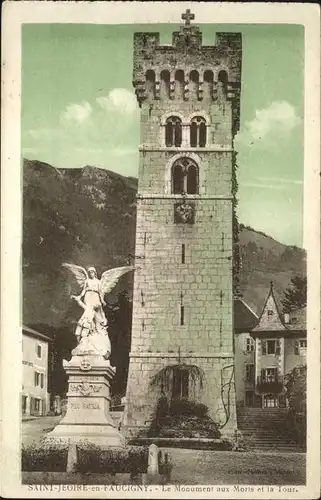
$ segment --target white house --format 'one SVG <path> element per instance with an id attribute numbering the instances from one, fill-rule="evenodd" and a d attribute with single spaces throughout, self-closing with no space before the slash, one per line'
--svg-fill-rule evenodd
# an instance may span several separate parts
<path id="1" fill-rule="evenodd" d="M 48 377 L 48 358 L 49 344 L 52 340 L 47 336 L 24 325 L 22 331 L 22 356 L 23 372 L 22 395 L 22 415 L 25 416 L 31 415 L 40 416 L 46 415 L 49 410 Z"/>

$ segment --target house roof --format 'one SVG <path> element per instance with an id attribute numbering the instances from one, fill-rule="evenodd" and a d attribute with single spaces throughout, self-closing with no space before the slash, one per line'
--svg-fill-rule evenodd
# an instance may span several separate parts
<path id="1" fill-rule="evenodd" d="M 305 307 L 295 309 L 295 310 L 289 312 L 289 323 L 287 324 L 286 325 L 288 329 L 293 330 L 306 330 L 306 306 L 303 306 Z"/>
<path id="2" fill-rule="evenodd" d="M 248 332 L 254 328 L 258 321 L 258 317 L 254 311 L 245 303 L 243 299 L 238 297 L 234 299 L 234 332 L 239 333 L 244 332 Z"/>
<path id="3" fill-rule="evenodd" d="M 289 313 L 289 322 L 285 323 L 283 315 L 281 315 L 274 293 L 273 286 L 273 282 L 271 282 L 271 286 L 260 316 L 257 324 L 252 330 L 253 333 L 260 332 L 275 332 L 298 331 L 306 330 L 306 307 L 299 308 Z"/>
<path id="4" fill-rule="evenodd" d="M 284 324 L 280 313 L 278 307 L 274 294 L 273 287 L 273 282 L 271 282 L 270 289 L 267 297 L 257 324 L 253 329 L 252 332 L 265 331 L 283 331 L 287 329 Z"/>
<path id="5" fill-rule="evenodd" d="M 47 342 L 52 342 L 52 339 L 46 335 L 35 330 L 27 326 L 23 325 L 22 328 L 23 334 L 38 338 Z"/>

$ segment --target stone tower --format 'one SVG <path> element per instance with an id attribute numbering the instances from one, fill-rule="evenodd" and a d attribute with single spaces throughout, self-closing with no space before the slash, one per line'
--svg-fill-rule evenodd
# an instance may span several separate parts
<path id="1" fill-rule="evenodd" d="M 221 423 L 222 433 L 228 434 L 236 429 L 233 338 L 233 184 L 235 155 L 232 141 L 239 125 L 242 42 L 240 33 L 216 33 L 216 46 L 203 46 L 200 28 L 190 23 L 194 16 L 188 9 L 181 17 L 186 22 L 172 37 L 172 45 L 159 45 L 159 33 L 134 33 L 133 83 L 141 112 L 139 182 L 137 198 L 137 217 L 132 338 L 124 420 L 124 426 L 129 436 L 148 428 L 153 417 L 158 398 L 164 393 L 170 398 L 183 397 L 202 402 L 208 406 L 213 419 Z"/>

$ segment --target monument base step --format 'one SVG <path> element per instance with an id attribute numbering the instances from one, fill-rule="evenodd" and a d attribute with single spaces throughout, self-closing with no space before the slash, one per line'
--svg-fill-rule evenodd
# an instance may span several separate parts
<path id="1" fill-rule="evenodd" d="M 79 425 L 71 424 L 65 424 L 61 423 L 56 426 L 56 428 L 45 436 L 44 442 L 49 444 L 60 443 L 91 444 L 98 445 L 101 447 L 125 447 L 126 443 L 125 437 L 114 427 L 110 425 L 93 425 L 83 424 Z"/>
<path id="2" fill-rule="evenodd" d="M 154 444 L 159 447 L 172 448 L 170 447 L 192 449 L 217 450 L 221 450 L 223 451 L 231 449 L 231 445 L 229 446 L 227 442 L 221 439 L 203 438 L 173 438 L 155 437 L 149 438 L 140 437 L 136 438 L 131 438 L 128 443 L 130 445 L 144 446 Z"/>

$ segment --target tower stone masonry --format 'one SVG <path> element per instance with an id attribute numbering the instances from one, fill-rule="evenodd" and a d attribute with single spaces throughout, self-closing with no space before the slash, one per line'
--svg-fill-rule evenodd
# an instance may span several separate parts
<path id="1" fill-rule="evenodd" d="M 148 429 L 160 396 L 165 393 L 170 398 L 179 396 L 206 403 L 210 416 L 221 425 L 223 434 L 233 433 L 236 428 L 233 337 L 233 181 L 235 156 L 233 146 L 233 140 L 239 126 L 242 42 L 240 33 L 216 33 L 216 46 L 203 46 L 200 28 L 190 23 L 194 16 L 188 11 L 181 17 L 186 21 L 172 37 L 172 45 L 160 45 L 159 33 L 134 33 L 134 48 L 133 84 L 141 111 L 139 182 L 137 198 L 137 213 L 132 338 L 124 420 L 123 425 L 129 437 Z M 165 367 L 174 365 L 182 368 L 179 381 L 174 371 L 166 387 L 153 384 L 154 377 Z M 184 367 L 197 366 L 204 376 L 203 384 L 195 381 L 188 370 L 184 377 Z"/>

